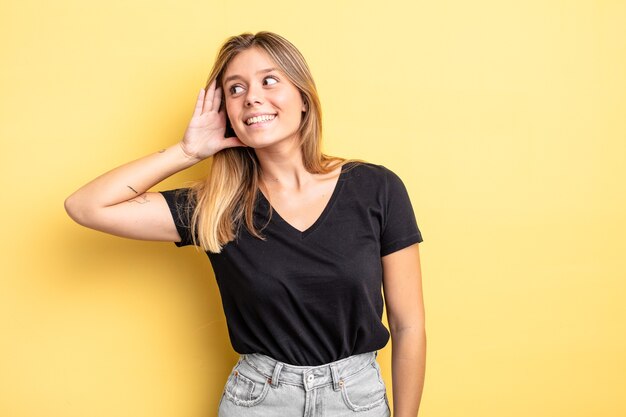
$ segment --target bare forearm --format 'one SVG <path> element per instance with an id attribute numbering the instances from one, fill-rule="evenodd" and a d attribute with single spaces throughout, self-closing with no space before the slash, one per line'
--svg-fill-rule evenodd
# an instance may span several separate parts
<path id="1" fill-rule="evenodd" d="M 426 350 L 426 335 L 423 327 L 412 327 L 392 332 L 392 370 L 394 417 L 417 417 L 424 385 Z"/>
<path id="2" fill-rule="evenodd" d="M 198 159 L 190 157 L 184 153 L 180 145 L 176 144 L 168 148 L 118 167 L 98 177 L 85 185 L 72 194 L 66 201 L 66 206 L 71 214 L 78 216 L 83 212 L 100 208 L 108 207 L 139 196 L 151 187 L 168 177 L 197 163 Z"/>

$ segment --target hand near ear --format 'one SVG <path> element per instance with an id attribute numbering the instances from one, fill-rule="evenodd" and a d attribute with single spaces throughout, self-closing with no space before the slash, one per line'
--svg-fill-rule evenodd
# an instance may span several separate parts
<path id="1" fill-rule="evenodd" d="M 224 109 L 220 110 L 222 94 L 222 89 L 216 86 L 216 81 L 214 80 L 206 92 L 203 88 L 199 93 L 193 115 L 180 144 L 184 153 L 191 158 L 201 160 L 209 157 L 226 148 L 241 146 L 245 146 L 238 138 L 234 137 L 224 138 L 226 123 L 226 114 Z"/>

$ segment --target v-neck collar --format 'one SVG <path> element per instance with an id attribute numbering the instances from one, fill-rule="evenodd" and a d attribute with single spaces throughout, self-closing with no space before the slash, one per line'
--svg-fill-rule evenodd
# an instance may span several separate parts
<path id="1" fill-rule="evenodd" d="M 342 167 L 336 183 L 330 198 L 323 210 L 313 224 L 306 229 L 302 231 L 293 226 L 282 217 L 276 209 L 272 207 L 269 201 L 260 189 L 257 190 L 260 200 L 264 202 L 271 211 L 271 217 L 270 222 L 273 222 L 281 226 L 292 234 L 303 239 L 315 231 L 324 221 L 332 209 L 342 187 L 344 182 L 346 163 Z"/>

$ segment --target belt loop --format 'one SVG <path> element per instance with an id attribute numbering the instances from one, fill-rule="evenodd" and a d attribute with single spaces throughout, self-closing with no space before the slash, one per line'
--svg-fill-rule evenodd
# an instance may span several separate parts
<path id="1" fill-rule="evenodd" d="M 280 373 L 282 369 L 284 363 L 277 361 L 274 369 L 273 374 L 270 380 L 272 388 L 277 388 L 278 386 Z"/>
<path id="2" fill-rule="evenodd" d="M 340 387 L 340 378 L 338 373 L 337 366 L 336 364 L 331 364 L 330 366 L 332 379 L 333 383 L 333 388 L 335 391 L 339 391 Z"/>

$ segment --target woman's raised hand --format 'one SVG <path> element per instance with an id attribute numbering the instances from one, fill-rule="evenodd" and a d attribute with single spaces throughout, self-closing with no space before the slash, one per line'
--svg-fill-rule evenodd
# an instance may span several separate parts
<path id="1" fill-rule="evenodd" d="M 199 93 L 193 115 L 182 140 L 180 144 L 183 151 L 188 157 L 200 160 L 210 157 L 221 150 L 227 148 L 239 146 L 245 146 L 238 138 L 234 137 L 225 138 L 224 136 L 226 125 L 226 113 L 224 109 L 220 111 L 220 107 L 222 95 L 222 89 L 216 86 L 216 81 L 214 80 L 209 87 L 208 91 L 202 89 Z"/>
<path id="2" fill-rule="evenodd" d="M 226 119 L 225 111 L 219 111 L 222 91 L 213 82 L 205 93 L 204 89 L 200 91 L 193 115 L 182 141 L 167 148 L 113 169 L 84 185 L 66 199 L 65 207 L 70 217 L 80 224 L 93 229 L 120 236 L 137 239 L 169 241 L 181 241 L 164 197 L 160 193 L 147 191 L 164 179 L 193 165 L 225 148 L 244 145 L 236 137 L 224 138 Z"/>

